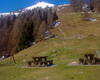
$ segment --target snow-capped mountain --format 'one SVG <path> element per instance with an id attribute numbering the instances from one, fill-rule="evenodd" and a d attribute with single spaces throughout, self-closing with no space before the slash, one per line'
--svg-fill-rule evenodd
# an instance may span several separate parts
<path id="1" fill-rule="evenodd" d="M 32 6 L 25 8 L 26 9 L 33 9 L 39 7 L 43 8 L 50 7 L 54 7 L 54 4 L 52 4 L 44 2 L 40 2 Z"/>
<path id="2" fill-rule="evenodd" d="M 54 7 L 56 5 L 45 2 L 39 2 L 36 4 L 23 9 L 24 11 L 23 12 L 27 10 L 31 10 L 38 7 L 44 8 L 49 7 Z M 20 13 L 16 12 L 10 12 L 6 13 L 0 13 L 0 15 L 11 15 L 15 14 L 16 16 Z"/>

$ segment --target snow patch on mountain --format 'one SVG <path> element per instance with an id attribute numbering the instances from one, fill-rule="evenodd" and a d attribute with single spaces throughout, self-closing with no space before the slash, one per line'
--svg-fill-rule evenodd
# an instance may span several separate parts
<path id="1" fill-rule="evenodd" d="M 38 7 L 44 8 L 49 7 L 54 7 L 56 5 L 45 2 L 39 2 L 36 4 L 26 8 L 22 10 L 24 13 L 24 10 L 26 11 L 27 10 L 31 10 Z M 9 12 L 7 13 L 0 13 L 0 17 L 2 15 L 8 16 L 6 15 L 13 15 L 13 14 L 17 16 L 20 14 L 17 12 Z"/>
<path id="2" fill-rule="evenodd" d="M 54 7 L 54 4 L 46 3 L 48 2 L 39 2 L 36 4 L 26 8 L 27 9 L 33 9 L 39 7 L 43 8 L 50 7 Z"/>
<path id="3" fill-rule="evenodd" d="M 17 12 L 14 13 L 14 12 L 9 13 L 11 12 L 8 13 L 0 13 L 0 15 L 6 15 L 4 16 L 9 15 L 16 15 L 16 16 L 20 14 Z"/>

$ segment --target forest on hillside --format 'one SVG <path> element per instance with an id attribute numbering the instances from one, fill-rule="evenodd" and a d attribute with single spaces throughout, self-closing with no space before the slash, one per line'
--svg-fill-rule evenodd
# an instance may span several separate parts
<path id="1" fill-rule="evenodd" d="M 3 56 L 8 57 L 13 55 L 21 50 L 25 48 L 27 48 L 32 45 L 32 42 L 37 42 L 44 38 L 45 36 L 45 32 L 51 29 L 52 29 L 53 25 L 53 24 L 58 18 L 57 13 L 56 15 L 56 11 L 51 8 L 48 7 L 44 9 L 40 8 L 36 8 L 32 10 L 28 10 L 23 12 L 24 11 L 20 11 L 20 14 L 18 15 L 13 14 L 9 15 L 1 15 L 0 18 L 0 56 Z"/>

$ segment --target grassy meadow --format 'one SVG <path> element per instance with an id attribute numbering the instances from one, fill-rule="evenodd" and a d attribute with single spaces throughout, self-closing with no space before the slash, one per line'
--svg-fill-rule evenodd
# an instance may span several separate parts
<path id="1" fill-rule="evenodd" d="M 93 53 L 95 54 L 97 50 L 100 50 L 100 14 L 93 14 L 92 16 L 98 20 L 95 22 L 87 21 L 83 21 L 82 18 L 82 14 L 80 13 L 67 13 L 67 12 L 63 10 L 60 12 L 58 12 L 59 17 L 59 21 L 61 21 L 61 23 L 59 27 L 52 30 L 53 34 L 55 34 L 58 36 L 55 38 L 51 39 L 43 41 L 42 41 L 31 47 L 22 51 L 15 55 L 15 57 L 17 64 L 14 64 L 12 58 L 9 58 L 2 61 L 0 61 L 0 80 L 100 80 L 100 66 L 69 66 L 68 64 L 74 61 L 78 62 L 78 59 L 82 57 L 86 53 Z M 49 56 L 49 58 L 54 60 L 54 64 L 56 64 L 56 66 L 55 67 L 35 68 L 26 68 L 24 67 L 28 64 L 26 62 L 33 59 L 31 58 L 34 56 Z"/>

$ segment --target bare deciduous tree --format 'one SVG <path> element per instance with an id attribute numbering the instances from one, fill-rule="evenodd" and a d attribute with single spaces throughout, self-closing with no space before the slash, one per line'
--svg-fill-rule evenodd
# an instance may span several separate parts
<path id="1" fill-rule="evenodd" d="M 82 11 L 82 7 L 84 2 L 82 1 L 84 0 L 71 0 L 71 3 L 73 8 L 75 12 Z"/>
<path id="2" fill-rule="evenodd" d="M 74 11 L 82 11 L 82 7 L 86 4 L 88 5 L 87 9 L 88 8 L 90 9 L 88 10 L 100 12 L 100 0 L 71 0 L 71 3 L 73 7 Z"/>
<path id="3" fill-rule="evenodd" d="M 56 13 L 51 10 L 53 9 L 48 7 L 44 9 L 40 8 L 34 8 L 36 9 L 26 11 L 21 13 L 17 16 L 15 15 L 1 16 L 0 19 L 0 52 L 1 52 L 0 56 L 5 55 L 3 56 L 7 55 L 12 56 L 14 63 L 16 63 L 16 61 L 14 57 L 15 53 L 16 53 L 21 50 L 25 48 L 28 48 L 31 44 L 32 42 L 43 38 L 44 34 L 44 32 L 48 29 L 50 29 L 51 28 L 53 23 L 58 19 L 58 17 Z M 49 28 L 48 27 L 49 25 Z"/>

